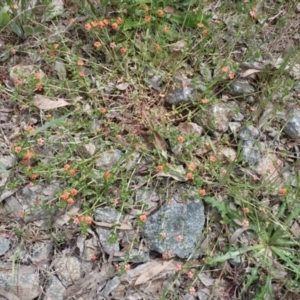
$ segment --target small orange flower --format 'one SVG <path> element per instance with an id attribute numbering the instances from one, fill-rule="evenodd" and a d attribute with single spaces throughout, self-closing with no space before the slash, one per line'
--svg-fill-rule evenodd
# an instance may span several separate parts
<path id="1" fill-rule="evenodd" d="M 97 48 L 98 48 L 102 45 L 101 44 L 99 41 L 95 41 L 97 42 L 94 42 L 94 46 Z"/>
<path id="2" fill-rule="evenodd" d="M 103 177 L 105 178 L 103 179 L 109 179 L 111 176 L 110 172 L 106 172 Z"/>
<path id="3" fill-rule="evenodd" d="M 78 219 L 80 223 L 84 222 L 85 218 L 85 217 L 81 215 L 82 216 L 78 216 Z"/>
<path id="4" fill-rule="evenodd" d="M 38 176 L 37 174 L 33 173 L 28 176 L 31 180 L 35 180 Z"/>
<path id="5" fill-rule="evenodd" d="M 49 113 L 44 116 L 47 118 L 51 118 L 53 116 Z"/>
<path id="6" fill-rule="evenodd" d="M 84 77 L 85 75 L 83 71 L 81 71 L 77 74 L 81 77 Z"/>
<path id="7" fill-rule="evenodd" d="M 66 191 L 65 190 L 61 196 L 61 199 L 66 200 L 69 198 L 70 194 L 70 193 Z"/>
<path id="8" fill-rule="evenodd" d="M 76 174 L 76 170 L 75 169 L 71 169 L 69 172 L 70 175 L 73 176 Z"/>
<path id="9" fill-rule="evenodd" d="M 100 108 L 101 113 L 103 113 L 103 114 L 107 112 L 107 109 L 103 107 Z"/>
<path id="10" fill-rule="evenodd" d="M 92 224 L 93 220 L 94 219 L 90 216 L 86 216 L 84 219 L 87 224 Z"/>
<path id="11" fill-rule="evenodd" d="M 75 202 L 73 198 L 69 198 L 66 200 L 69 205 L 73 205 Z"/>
<path id="12" fill-rule="evenodd" d="M 162 165 L 158 165 L 156 169 L 158 173 L 159 172 L 163 172 L 164 168 Z"/>
<path id="13" fill-rule="evenodd" d="M 177 263 L 176 266 L 175 266 L 177 271 L 180 271 L 182 269 L 182 265 L 179 263 Z"/>
<path id="14" fill-rule="evenodd" d="M 144 8 L 144 9 L 147 13 L 149 11 L 149 7 L 146 5 Z"/>
<path id="15" fill-rule="evenodd" d="M 122 135 L 118 134 L 117 133 L 116 137 L 119 141 L 120 140 L 122 139 Z"/>
<path id="16" fill-rule="evenodd" d="M 74 188 L 70 191 L 73 196 L 77 195 L 78 194 L 78 190 Z"/>
<path id="17" fill-rule="evenodd" d="M 124 54 L 127 52 L 127 48 L 126 47 L 122 47 L 120 50 L 121 53 Z"/>
<path id="18" fill-rule="evenodd" d="M 64 168 L 65 172 L 66 171 L 71 167 L 69 164 L 65 164 L 63 168 Z"/>
<path id="19" fill-rule="evenodd" d="M 11 49 L 10 52 L 13 56 L 14 55 L 16 54 L 16 50 L 15 49 Z"/>
<path id="20" fill-rule="evenodd" d="M 199 195 L 202 196 L 202 197 L 206 195 L 206 190 L 204 189 L 200 189 L 199 191 Z"/>
<path id="21" fill-rule="evenodd" d="M 170 32 L 170 28 L 166 26 L 165 28 L 164 26 L 164 31 L 165 33 L 169 33 Z"/>
<path id="22" fill-rule="evenodd" d="M 72 17 L 69 21 L 70 24 L 73 24 L 75 21 L 74 17 L 73 19 Z"/>
<path id="23" fill-rule="evenodd" d="M 78 66 L 83 66 L 84 64 L 85 63 L 81 60 L 80 59 L 77 63 Z"/>
<path id="24" fill-rule="evenodd" d="M 56 57 L 56 53 L 53 51 L 52 51 L 49 53 L 51 58 L 55 58 Z"/>
<path id="25" fill-rule="evenodd" d="M 18 9 L 18 4 L 15 3 L 14 5 L 13 3 L 13 7 L 14 9 Z"/>
<path id="26" fill-rule="evenodd" d="M 250 211 L 248 207 L 244 207 L 242 210 L 244 214 L 248 214 Z"/>
<path id="27" fill-rule="evenodd" d="M 27 130 L 30 134 L 31 133 L 35 130 L 34 129 L 31 125 L 28 125 L 26 128 L 26 132 Z"/>
<path id="28" fill-rule="evenodd" d="M 97 27 L 98 23 L 99 22 L 93 21 L 91 23 L 92 28 L 93 27 Z"/>
<path id="29" fill-rule="evenodd" d="M 116 30 L 118 28 L 118 24 L 116 23 L 112 23 L 111 26 L 113 30 Z"/>
<path id="30" fill-rule="evenodd" d="M 121 17 L 118 17 L 116 23 L 119 25 L 121 25 L 123 21 Z"/>
<path id="31" fill-rule="evenodd" d="M 197 167 L 193 164 L 190 164 L 188 168 L 189 170 L 189 171 L 193 172 L 196 168 Z"/>
<path id="32" fill-rule="evenodd" d="M 14 149 L 14 150 L 16 153 L 20 153 L 22 150 L 23 149 L 19 146 L 16 146 Z"/>
<path id="33" fill-rule="evenodd" d="M 89 32 L 90 31 L 92 27 L 90 23 L 86 23 L 84 27 L 87 32 Z"/>
<path id="34" fill-rule="evenodd" d="M 202 34 L 205 35 L 207 35 L 208 31 L 209 30 L 205 29 L 203 31 L 202 29 Z"/>
<path id="35" fill-rule="evenodd" d="M 178 235 L 176 238 L 177 243 L 178 242 L 181 242 L 183 240 L 183 236 L 182 235 Z"/>
<path id="36" fill-rule="evenodd" d="M 231 79 L 231 80 L 235 78 L 235 74 L 232 72 L 231 71 L 228 75 L 229 79 Z"/>
<path id="37" fill-rule="evenodd" d="M 160 45 L 159 44 L 155 44 L 154 49 L 157 51 L 161 49 Z"/>
<path id="38" fill-rule="evenodd" d="M 148 14 L 147 17 L 146 15 L 144 19 L 145 21 L 146 22 L 150 22 L 151 20 L 151 18 Z"/>
<path id="39" fill-rule="evenodd" d="M 187 277 L 191 279 L 192 279 L 194 274 L 190 271 L 187 273 Z"/>
<path id="40" fill-rule="evenodd" d="M 183 143 L 184 142 L 184 138 L 181 136 L 180 135 L 177 139 L 177 140 L 179 143 Z"/>
<path id="41" fill-rule="evenodd" d="M 93 255 L 91 258 L 92 261 L 95 261 L 99 258 L 95 255 Z"/>
<path id="42" fill-rule="evenodd" d="M 35 73 L 34 75 L 35 79 L 40 80 L 42 79 L 42 74 L 39 73 Z"/>
<path id="43" fill-rule="evenodd" d="M 254 19 L 257 19 L 257 13 L 253 10 L 249 12 L 250 16 Z"/>
<path id="44" fill-rule="evenodd" d="M 189 173 L 186 174 L 186 179 L 188 180 L 192 180 L 194 176 L 193 175 L 193 174 L 189 172 Z"/>
<path id="45" fill-rule="evenodd" d="M 108 19 L 104 19 L 103 22 L 106 26 L 107 25 L 109 24 L 109 20 Z"/>
<path id="46" fill-rule="evenodd" d="M 204 28 L 204 24 L 203 23 L 199 23 L 197 24 L 198 28 Z"/>
<path id="47" fill-rule="evenodd" d="M 53 45 L 54 49 L 58 49 L 59 48 L 59 44 L 57 43 L 56 43 Z"/>
<path id="48" fill-rule="evenodd" d="M 227 174 L 227 170 L 226 169 L 222 169 L 221 171 L 221 175 L 224 176 Z"/>
<path id="49" fill-rule="evenodd" d="M 139 216 L 139 220 L 144 223 L 147 219 L 147 216 L 144 214 Z"/>
<path id="50" fill-rule="evenodd" d="M 283 195 L 282 196 L 287 194 L 287 189 L 285 188 L 281 188 L 279 191 L 279 195 Z"/>
<path id="51" fill-rule="evenodd" d="M 212 155 L 209 157 L 209 161 L 212 162 L 216 162 L 216 157 Z"/>
<path id="52" fill-rule="evenodd" d="M 229 69 L 227 66 L 223 66 L 225 67 L 222 67 L 221 71 L 222 69 L 222 72 L 226 73 L 230 70 Z"/>
<path id="53" fill-rule="evenodd" d="M 215 20 L 214 21 L 215 24 L 220 24 L 221 22 L 221 20 L 219 19 L 217 19 Z"/>
<path id="54" fill-rule="evenodd" d="M 100 28 L 100 29 L 104 27 L 105 25 L 103 21 L 99 21 L 99 23 L 98 21 L 96 27 Z"/>
<path id="55" fill-rule="evenodd" d="M 164 15 L 164 11 L 162 9 L 158 9 L 157 12 L 158 17 L 159 16 L 163 16 Z"/>
<path id="56" fill-rule="evenodd" d="M 131 269 L 131 266 L 128 264 L 127 264 L 124 266 L 124 270 L 127 271 Z"/>
<path id="57" fill-rule="evenodd" d="M 201 101 L 201 103 L 205 104 L 208 103 L 208 99 L 206 98 L 202 98 Z"/>
<path id="58" fill-rule="evenodd" d="M 26 160 L 30 160 L 32 157 L 32 155 L 34 151 L 31 149 L 29 151 L 28 149 L 25 155 L 24 156 L 25 161 Z"/>
<path id="59" fill-rule="evenodd" d="M 41 91 L 43 90 L 43 87 L 41 83 L 37 83 L 36 86 L 36 90 Z"/>
<path id="60" fill-rule="evenodd" d="M 248 227 L 249 225 L 249 221 L 245 219 L 242 221 L 242 226 L 244 227 Z"/>

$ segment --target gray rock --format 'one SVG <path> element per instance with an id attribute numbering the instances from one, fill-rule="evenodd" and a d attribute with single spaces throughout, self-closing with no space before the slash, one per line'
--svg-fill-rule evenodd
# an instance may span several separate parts
<path id="1" fill-rule="evenodd" d="M 59 257 L 54 259 L 53 265 L 55 269 L 56 273 L 64 286 L 67 287 L 73 284 L 74 282 L 75 281 L 80 279 L 81 278 L 81 274 L 80 263 L 77 257 L 69 257 L 65 256 L 63 257 Z"/>
<path id="2" fill-rule="evenodd" d="M 261 155 L 260 157 L 260 152 L 254 144 L 254 142 L 252 141 L 244 141 L 242 145 L 242 152 L 241 150 L 243 161 L 251 165 L 257 164 L 259 162 Z"/>
<path id="3" fill-rule="evenodd" d="M 186 102 L 191 102 L 194 98 L 195 95 L 194 90 L 191 86 L 183 87 L 181 86 L 174 89 L 171 94 L 169 94 L 166 100 L 166 103 L 171 104 L 178 104 Z"/>
<path id="4" fill-rule="evenodd" d="M 5 156 L 1 156 L 0 159 L 0 163 L 1 163 L 6 167 L 4 168 L 9 169 L 11 168 L 16 164 L 17 160 L 17 158 L 13 155 L 7 155 Z"/>
<path id="5" fill-rule="evenodd" d="M 201 136 L 203 132 L 203 128 L 197 124 L 192 122 L 186 122 L 184 123 L 180 123 L 178 127 L 178 129 L 181 135 L 193 135 L 196 137 L 201 137 Z"/>
<path id="6" fill-rule="evenodd" d="M 216 103 L 211 106 L 206 114 L 204 114 L 201 112 L 196 114 L 194 118 L 194 122 L 206 128 L 212 132 L 225 133 L 228 129 L 229 123 L 232 118 L 234 111 L 237 107 L 236 103 L 234 102 L 230 102 L 232 103 Z"/>
<path id="7" fill-rule="evenodd" d="M 229 125 L 228 125 L 231 132 L 233 133 L 237 133 L 238 129 L 241 127 L 241 123 L 237 122 L 229 122 Z"/>
<path id="8" fill-rule="evenodd" d="M 65 79 L 67 75 L 67 73 L 66 68 L 64 63 L 60 61 L 56 61 L 54 65 L 54 69 L 56 72 L 59 79 L 60 81 L 65 80 Z"/>
<path id="9" fill-rule="evenodd" d="M 191 254 L 195 259 L 200 255 L 199 251 L 195 252 L 195 248 L 201 237 L 203 227 L 205 219 L 203 202 L 193 197 L 189 197 L 188 204 L 180 203 L 176 202 L 164 204 L 160 209 L 149 217 L 145 223 L 144 232 L 148 245 L 149 249 L 163 254 L 171 251 L 172 255 L 176 255 L 181 258 L 188 258 Z M 167 235 L 164 239 L 160 236 L 163 231 Z M 181 242 L 177 240 L 180 236 L 183 238 Z"/>
<path id="10" fill-rule="evenodd" d="M 94 219 L 97 221 L 102 222 L 114 223 L 115 222 L 119 219 L 120 214 L 116 209 L 109 207 L 105 207 L 101 208 L 97 208 L 95 211 Z"/>
<path id="11" fill-rule="evenodd" d="M 295 82 L 294 87 L 293 87 L 295 92 L 298 94 L 299 92 L 300 94 L 300 81 L 296 81 L 298 82 Z"/>
<path id="12" fill-rule="evenodd" d="M 10 247 L 10 243 L 11 243 L 9 239 L 4 238 L 0 237 L 0 256 L 1 256 L 6 253 L 9 249 Z"/>
<path id="13" fill-rule="evenodd" d="M 229 87 L 229 94 L 231 94 L 233 96 L 241 96 L 255 92 L 255 88 L 251 85 L 250 85 L 248 81 L 244 79 L 237 79 L 233 81 L 232 82 Z"/>
<path id="14" fill-rule="evenodd" d="M 250 125 L 247 126 L 241 130 L 239 134 L 239 138 L 244 141 L 252 141 L 256 139 L 259 135 L 259 131 L 254 126 Z"/>
<path id="15" fill-rule="evenodd" d="M 22 266 L 18 265 L 13 271 L 11 268 L 11 264 L 6 265 L 3 263 L 1 263 L 0 278 L 0 288 L 1 288 L 17 296 L 23 300 L 31 300 L 37 298 L 41 292 L 40 288 L 39 275 L 38 271 L 35 267 L 29 266 Z"/>
<path id="16" fill-rule="evenodd" d="M 89 158 L 93 157 L 96 151 L 96 146 L 92 143 L 87 143 L 89 144 L 84 144 L 79 146 L 78 151 L 80 155 L 84 158 Z"/>
<path id="17" fill-rule="evenodd" d="M 118 241 L 111 243 L 110 240 L 111 236 L 114 231 L 113 229 L 97 226 L 96 229 L 97 234 L 99 238 L 101 245 L 106 253 L 110 254 L 111 253 L 115 251 L 120 251 L 120 246 Z M 95 220 L 101 222 L 113 223 L 118 221 L 120 217 L 120 214 L 116 209 L 108 207 L 103 207 L 105 208 L 100 208 L 96 209 L 94 217 Z"/>
<path id="18" fill-rule="evenodd" d="M 45 294 L 42 299 L 44 300 L 53 299 L 58 300 L 62 300 L 64 299 L 63 295 L 66 289 L 59 279 L 55 276 L 52 276 L 51 280 L 50 281 L 50 285 L 47 287 L 46 288 Z"/>
<path id="19" fill-rule="evenodd" d="M 19 64 L 21 65 L 16 65 L 11 68 L 10 71 L 10 78 L 13 80 L 20 80 L 25 84 L 27 84 L 31 78 L 34 78 L 34 74 L 39 73 L 42 79 L 45 75 L 45 74 L 41 69 L 34 65 L 23 65 Z"/>
<path id="20" fill-rule="evenodd" d="M 120 150 L 117 149 L 113 151 L 107 151 L 103 153 L 102 153 L 101 157 L 96 160 L 96 167 L 100 169 L 107 170 L 113 167 L 114 164 L 118 162 L 121 158 L 123 154 Z"/>
<path id="21" fill-rule="evenodd" d="M 283 131 L 291 138 L 295 139 L 300 137 L 300 110 L 298 109 L 296 109 L 289 117 L 285 123 L 284 126 Z"/>
<path id="22" fill-rule="evenodd" d="M 280 170 L 282 166 L 282 162 L 276 155 L 271 153 L 268 153 L 262 157 L 259 161 L 255 168 L 255 170 L 257 174 L 262 176 L 265 182 L 266 181 L 271 181 L 278 177 L 279 175 L 279 170 Z"/>
<path id="23" fill-rule="evenodd" d="M 233 120 L 237 122 L 239 122 L 243 121 L 244 117 L 244 115 L 239 112 L 237 113 L 235 113 L 232 117 Z"/>
<path id="24" fill-rule="evenodd" d="M 160 86 L 160 83 L 163 77 L 162 75 L 158 74 L 159 75 L 155 75 L 149 79 L 149 82 L 152 88 L 158 91 L 160 91 L 161 90 L 159 84 Z"/>

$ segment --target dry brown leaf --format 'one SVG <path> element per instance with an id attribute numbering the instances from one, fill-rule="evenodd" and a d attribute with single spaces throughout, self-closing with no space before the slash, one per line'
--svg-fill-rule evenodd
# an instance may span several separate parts
<path id="1" fill-rule="evenodd" d="M 263 70 L 253 69 L 249 69 L 247 70 L 240 75 L 240 77 L 247 77 L 253 74 L 261 72 Z"/>
<path id="2" fill-rule="evenodd" d="M 166 151 L 167 149 L 167 144 L 164 138 L 162 138 L 160 134 L 156 131 L 153 131 L 154 139 L 154 144 L 156 148 L 157 149 Z"/>
<path id="3" fill-rule="evenodd" d="M 94 221 L 93 223 L 99 226 L 104 227 L 112 228 L 112 227 L 116 226 L 117 229 L 124 230 L 132 230 L 133 228 L 130 224 L 120 223 L 112 223 L 102 222 L 98 222 Z"/>
<path id="4" fill-rule="evenodd" d="M 186 46 L 187 42 L 184 40 L 180 40 L 175 43 L 169 45 L 170 49 L 170 51 L 171 53 L 182 52 L 182 51 Z"/>
<path id="5" fill-rule="evenodd" d="M 148 281 L 161 272 L 165 269 L 171 264 L 173 263 L 173 260 L 169 260 L 171 261 L 165 261 L 161 262 L 153 261 L 149 266 L 146 272 L 139 276 L 134 284 L 137 285 L 143 284 L 144 283 Z"/>
<path id="6" fill-rule="evenodd" d="M 68 102 L 61 98 L 57 98 L 59 99 L 56 101 L 54 101 L 42 95 L 35 95 L 33 99 L 33 104 L 37 107 L 42 110 L 48 110 L 55 109 L 60 107 L 64 107 L 73 104 L 68 103 Z"/>

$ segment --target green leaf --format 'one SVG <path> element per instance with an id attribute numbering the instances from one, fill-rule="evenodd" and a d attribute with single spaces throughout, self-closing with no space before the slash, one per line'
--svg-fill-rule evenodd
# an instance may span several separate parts
<path id="1" fill-rule="evenodd" d="M 23 29 L 16 23 L 12 23 L 11 25 L 11 29 L 19 38 L 24 39 L 25 37 Z"/>
<path id="2" fill-rule="evenodd" d="M 2 28 L 10 22 L 10 17 L 8 13 L 7 12 L 9 8 L 10 7 L 6 6 L 2 8 L 0 12 L 0 29 Z"/>
<path id="3" fill-rule="evenodd" d="M 40 33 L 45 31 L 45 26 L 43 25 L 39 25 L 33 28 L 34 31 L 34 34 Z"/>
<path id="4" fill-rule="evenodd" d="M 23 28 L 24 31 L 26 35 L 33 35 L 34 33 L 34 28 L 32 26 L 28 25 L 24 25 Z"/>
<path id="5" fill-rule="evenodd" d="M 29 134 L 28 133 L 28 137 L 33 136 L 39 133 L 44 131 L 49 128 L 56 125 L 60 122 L 64 120 L 68 117 L 74 113 L 74 111 L 69 113 L 64 116 L 58 118 L 46 123 L 42 126 L 38 128 L 33 132 Z"/>
<path id="6" fill-rule="evenodd" d="M 222 219 L 227 223 L 230 223 L 231 221 L 231 219 L 229 217 L 230 214 L 231 216 L 231 211 L 232 211 L 228 205 L 224 202 L 217 201 L 214 197 L 206 197 L 202 199 L 208 204 L 216 208 L 221 215 Z"/>

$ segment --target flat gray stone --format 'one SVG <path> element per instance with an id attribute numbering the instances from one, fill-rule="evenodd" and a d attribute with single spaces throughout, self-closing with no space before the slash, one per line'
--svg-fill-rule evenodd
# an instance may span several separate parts
<path id="1" fill-rule="evenodd" d="M 248 94 L 254 93 L 255 91 L 255 89 L 247 80 L 243 79 L 237 79 L 233 81 L 232 82 L 229 87 L 229 94 L 231 94 L 233 96 L 242 96 Z"/>
<path id="2" fill-rule="evenodd" d="M 123 154 L 120 150 L 117 149 L 113 151 L 107 151 L 103 153 L 102 154 L 96 161 L 96 167 L 100 169 L 107 170 L 113 167 L 121 158 Z"/>
<path id="3" fill-rule="evenodd" d="M 259 135 L 259 131 L 254 126 L 250 125 L 248 125 L 239 132 L 239 138 L 243 140 L 244 141 L 252 141 L 256 139 Z"/>
<path id="4" fill-rule="evenodd" d="M 69 257 L 65 256 L 63 257 L 59 257 L 55 259 L 53 263 L 56 273 L 61 281 L 66 288 L 74 283 L 74 281 L 81 279 L 81 274 L 80 263 L 77 257 Z"/>
<path id="5" fill-rule="evenodd" d="M 53 299 L 58 300 L 62 300 L 64 299 L 63 295 L 66 289 L 59 279 L 55 276 L 52 276 L 51 281 L 50 279 L 50 284 L 47 288 L 46 286 L 46 295 L 43 296 L 43 300 Z"/>
<path id="6" fill-rule="evenodd" d="M 9 250 L 10 246 L 10 242 L 11 244 L 10 240 L 2 237 L 0 237 L 0 256 L 1 256 L 6 253 Z"/>
<path id="7" fill-rule="evenodd" d="M 23 300 L 30 300 L 34 299 L 39 296 L 41 291 L 40 287 L 39 276 L 38 270 L 34 267 L 30 266 L 16 266 L 13 272 L 12 268 L 7 268 L 1 263 L 0 276 L 0 288 L 1 288 L 17 296 Z"/>
<path id="8" fill-rule="evenodd" d="M 242 145 L 242 152 L 241 150 L 243 161 L 251 165 L 257 164 L 259 161 L 261 157 L 260 152 L 254 144 L 254 142 L 250 141 L 244 141 Z"/>
<path id="9" fill-rule="evenodd" d="M 300 137 L 300 110 L 296 109 L 298 110 L 295 110 L 285 123 L 284 126 L 283 131 L 291 138 L 295 139 Z"/>
<path id="10" fill-rule="evenodd" d="M 147 241 L 147 245 L 150 250 L 156 251 L 162 254 L 166 253 L 171 250 L 173 255 L 175 255 L 181 258 L 188 258 L 191 254 L 195 259 L 200 255 L 199 251 L 195 251 L 197 244 L 200 240 L 204 223 L 205 222 L 204 207 L 202 201 L 194 198 L 195 197 L 190 197 L 188 203 L 189 204 L 179 203 L 173 200 L 173 203 L 166 203 L 156 212 L 149 217 L 145 223 L 144 230 L 145 237 Z M 167 235 L 165 238 L 160 237 L 163 232 Z M 179 236 L 183 237 L 182 241 L 178 241 Z"/>
<path id="11" fill-rule="evenodd" d="M 101 245 L 106 253 L 110 254 L 114 251 L 120 251 L 120 246 L 118 241 L 117 240 L 114 244 L 110 242 L 111 235 L 114 231 L 113 229 L 97 226 L 96 229 L 97 234 L 100 241 Z M 99 222 L 103 222 L 112 223 L 116 222 L 119 218 L 120 213 L 115 209 L 113 208 L 107 207 L 103 207 L 105 208 L 100 208 L 96 209 L 94 217 L 95 220 Z"/>
<path id="12" fill-rule="evenodd" d="M 178 125 L 178 129 L 182 136 L 183 135 L 193 135 L 196 137 L 201 137 L 201 136 L 203 132 L 203 128 L 199 125 L 195 123 L 191 122 L 184 122 L 186 123 L 181 123 Z"/>

